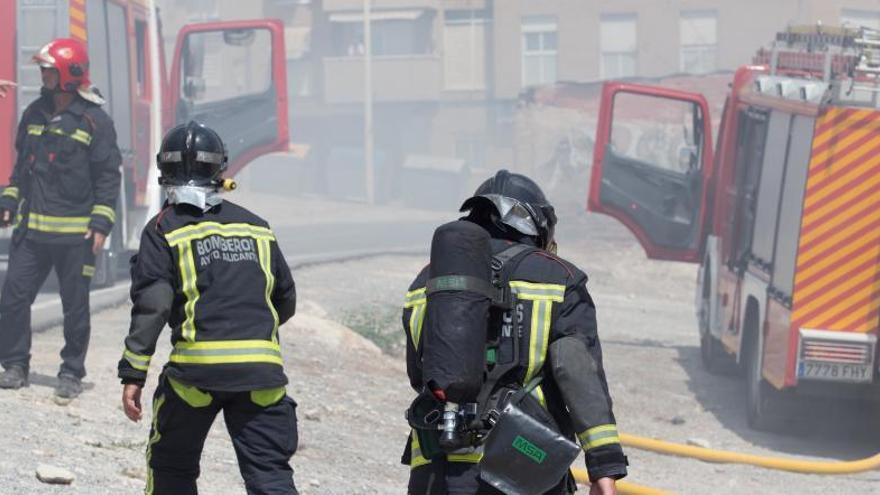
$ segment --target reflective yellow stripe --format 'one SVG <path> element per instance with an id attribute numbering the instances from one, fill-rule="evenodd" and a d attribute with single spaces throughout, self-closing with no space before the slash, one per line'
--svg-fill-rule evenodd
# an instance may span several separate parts
<path id="1" fill-rule="evenodd" d="M 409 325 L 411 337 L 415 348 L 418 348 L 426 310 L 426 302 L 424 301 L 411 307 L 413 308 L 411 313 Z"/>
<path id="2" fill-rule="evenodd" d="M 13 198 L 14 199 L 18 199 L 19 197 L 19 188 L 17 187 L 11 186 L 7 186 L 0 195 Z"/>
<path id="3" fill-rule="evenodd" d="M 82 130 L 78 129 L 69 136 L 74 140 L 89 146 L 92 140 L 92 136 L 88 133 Z"/>
<path id="4" fill-rule="evenodd" d="M 432 462 L 423 456 L 420 448 L 420 444 L 418 440 L 418 436 L 414 430 L 411 430 L 410 436 L 411 438 L 411 453 L 410 468 L 416 468 L 425 465 L 429 464 Z"/>
<path id="5" fill-rule="evenodd" d="M 539 384 L 532 392 L 532 393 L 538 401 L 540 405 L 546 409 L 547 408 L 546 399 L 543 390 Z"/>
<path id="6" fill-rule="evenodd" d="M 511 292 L 519 299 L 532 300 L 547 300 L 560 303 L 564 300 L 565 286 L 557 284 L 545 284 L 522 281 L 511 281 L 509 284 L 511 288 Z"/>
<path id="7" fill-rule="evenodd" d="M 200 296 L 197 286 L 197 276 L 191 244 L 187 243 L 178 244 L 179 261 L 178 260 L 181 277 L 181 288 L 186 300 L 184 307 L 185 319 L 181 326 L 181 333 L 184 340 L 191 342 L 195 340 L 196 327 L 195 326 L 195 305 Z"/>
<path id="8" fill-rule="evenodd" d="M 155 399 L 153 403 L 152 433 L 147 446 L 146 453 L 147 477 L 145 491 L 145 495 L 154 495 L 154 482 L 153 471 L 150 465 L 153 444 L 154 445 L 159 442 L 161 438 L 161 434 L 158 429 L 158 419 L 161 407 L 164 404 L 165 398 L 164 394 Z"/>
<path id="9" fill-rule="evenodd" d="M 411 429 L 410 437 L 411 441 L 410 462 L 410 468 L 416 468 L 425 465 L 430 464 L 431 460 L 424 457 L 422 453 L 416 432 Z M 474 463 L 479 463 L 484 453 L 479 448 L 477 451 L 465 453 L 451 454 L 446 454 L 447 461 L 451 462 Z"/>
<path id="10" fill-rule="evenodd" d="M 95 205 L 92 210 L 91 215 L 100 215 L 108 218 L 111 222 L 115 222 L 116 216 L 114 209 L 104 205 Z"/>
<path id="11" fill-rule="evenodd" d="M 532 380 L 542 369 L 545 362 L 550 333 L 552 306 L 553 302 L 550 300 L 539 299 L 533 301 L 529 343 L 528 365 L 523 384 Z"/>
<path id="12" fill-rule="evenodd" d="M 279 346 L 276 342 L 259 340 L 237 340 L 235 341 L 204 341 L 194 342 L 180 341 L 176 343 L 170 357 L 170 362 L 192 364 L 216 364 L 255 363 L 259 362 L 283 365 Z"/>
<path id="13" fill-rule="evenodd" d="M 83 130 L 79 129 L 74 130 L 71 134 L 66 133 L 64 130 L 58 127 L 47 127 L 43 125 L 27 125 L 27 131 L 29 135 L 41 136 L 48 130 L 49 133 L 60 136 L 68 137 L 87 146 L 91 145 L 92 138 L 91 134 Z"/>
<path id="14" fill-rule="evenodd" d="M 284 386 L 268 389 L 254 390 L 250 392 L 251 401 L 258 406 L 265 407 L 278 403 L 286 394 L 286 390 Z"/>
<path id="15" fill-rule="evenodd" d="M 616 425 L 612 424 L 607 424 L 594 427 L 578 434 L 578 437 L 584 450 L 588 450 L 609 444 L 620 443 L 619 435 Z"/>
<path id="16" fill-rule="evenodd" d="M 447 454 L 447 461 L 452 462 L 475 463 L 479 463 L 483 456 L 483 452 L 472 452 L 474 453 L 460 454 Z"/>
<path id="17" fill-rule="evenodd" d="M 38 231 L 52 233 L 86 233 L 88 229 L 88 225 L 90 221 L 90 217 L 63 217 L 44 215 L 31 212 L 28 215 L 28 228 Z"/>
<path id="18" fill-rule="evenodd" d="M 405 308 L 413 307 L 414 305 L 421 304 L 426 302 L 426 288 L 421 288 L 411 291 L 407 292 L 405 300 Z"/>
<path id="19" fill-rule="evenodd" d="M 92 277 L 96 274 L 96 270 L 95 266 L 89 265 L 84 265 L 82 271 L 82 275 L 86 277 Z"/>
<path id="20" fill-rule="evenodd" d="M 136 354 L 126 349 L 123 354 L 123 358 L 134 368 L 141 371 L 148 371 L 151 359 L 151 356 L 143 355 Z"/>
<path id="21" fill-rule="evenodd" d="M 181 383 L 169 377 L 166 377 L 172 388 L 179 397 L 190 406 L 194 408 L 198 408 L 205 407 L 211 404 L 212 400 L 212 396 L 208 393 L 201 390 L 193 386 Z"/>
<path id="22" fill-rule="evenodd" d="M 265 299 L 273 320 L 272 341 L 277 343 L 277 334 L 279 323 L 279 318 L 277 312 L 271 299 L 275 284 L 275 279 L 271 269 L 271 248 L 270 241 L 265 239 L 260 239 L 257 241 L 258 251 L 258 256 L 261 268 L 266 278 L 265 293 Z"/>
<path id="23" fill-rule="evenodd" d="M 427 300 L 426 295 L 426 288 L 422 287 L 408 292 L 405 297 L 404 309 L 412 309 L 409 320 L 409 327 L 411 339 L 415 348 L 418 348 L 422 328 L 424 320 Z"/>
<path id="24" fill-rule="evenodd" d="M 237 354 L 218 356 L 208 356 L 200 355 L 194 356 L 190 355 L 172 354 L 170 361 L 175 363 L 208 365 L 229 364 L 258 363 L 262 363 L 273 364 L 283 366 L 283 361 L 279 354 L 273 353 L 267 351 L 263 353 L 244 354 Z"/>
<path id="25" fill-rule="evenodd" d="M 187 226 L 173 231 L 165 235 L 167 242 L 172 246 L 213 235 L 218 235 L 226 237 L 252 237 L 256 239 L 275 240 L 274 235 L 270 229 L 263 227 L 242 223 L 237 223 L 223 224 L 215 222 L 202 222 L 197 224 Z"/>

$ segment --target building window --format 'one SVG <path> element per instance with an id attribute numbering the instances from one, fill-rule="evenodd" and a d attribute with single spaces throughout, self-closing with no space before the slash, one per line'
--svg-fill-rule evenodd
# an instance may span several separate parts
<path id="1" fill-rule="evenodd" d="M 485 10 L 464 10 L 462 11 L 446 11 L 444 27 L 444 87 L 448 90 L 480 90 L 485 88 L 486 84 L 486 43 L 488 16 Z"/>
<path id="2" fill-rule="evenodd" d="M 145 97 L 149 96 L 148 91 L 148 80 L 147 76 L 149 69 L 147 62 L 147 33 L 146 22 L 141 20 L 135 20 L 135 27 L 136 57 L 137 92 L 139 96 Z"/>
<path id="3" fill-rule="evenodd" d="M 194 21 L 201 21 L 216 20 L 220 18 L 217 0 L 192 0 L 188 3 L 189 13 L 188 19 Z"/>
<path id="4" fill-rule="evenodd" d="M 880 30 L 880 11 L 868 10 L 844 9 L 841 12 L 841 25 L 854 28 L 865 27 Z"/>
<path id="5" fill-rule="evenodd" d="M 455 139 L 455 157 L 464 160 L 467 167 L 472 168 L 485 167 L 487 154 L 486 143 L 482 137 L 469 135 L 458 135 Z"/>
<path id="6" fill-rule="evenodd" d="M 522 86 L 529 86 L 553 83 L 557 81 L 557 23 L 555 18 L 545 16 L 523 17 L 522 24 Z"/>
<path id="7" fill-rule="evenodd" d="M 680 70 L 685 73 L 702 74 L 713 72 L 717 69 L 717 13 L 713 11 L 683 11 L 680 18 Z"/>
<path id="8" fill-rule="evenodd" d="M 371 13 L 372 54 L 376 56 L 420 55 L 433 53 L 432 38 L 433 17 L 427 10 L 402 10 L 398 11 L 375 11 Z M 365 51 L 364 36 L 364 21 L 362 12 L 340 12 L 330 14 L 333 56 L 354 57 L 363 56 Z"/>
<path id="9" fill-rule="evenodd" d="M 637 26 L 637 14 L 610 14 L 601 16 L 600 21 L 600 79 L 614 79 L 637 76 L 638 71 Z"/>
<path id="10" fill-rule="evenodd" d="M 311 28 L 307 26 L 287 26 L 285 30 L 285 52 L 287 60 L 287 68 L 289 87 L 296 96 L 303 97 L 311 96 L 313 92 L 314 65 L 310 56 L 311 46 Z"/>

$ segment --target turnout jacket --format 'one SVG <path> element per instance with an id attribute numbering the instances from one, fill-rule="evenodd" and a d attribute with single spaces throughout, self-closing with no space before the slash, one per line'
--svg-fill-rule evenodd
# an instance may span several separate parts
<path id="1" fill-rule="evenodd" d="M 498 348 L 490 351 L 497 363 L 503 364 L 518 359 L 518 365 L 495 384 L 496 389 L 503 386 L 522 386 L 537 376 L 542 376 L 542 382 L 533 392 L 533 396 L 555 419 L 565 434 L 577 439 L 585 452 L 586 464 L 591 480 L 606 477 L 621 478 L 625 476 L 627 463 L 619 439 L 602 361 L 602 354 L 597 329 L 595 305 L 586 287 L 587 275 L 568 262 L 539 248 L 532 248 L 508 261 L 506 267 L 514 308 L 491 320 L 489 333 L 501 336 Z M 407 372 L 412 388 L 419 393 L 423 387 L 421 364 L 421 335 L 427 301 L 425 288 L 428 280 L 428 267 L 424 267 L 407 292 L 403 316 L 403 324 L 407 337 Z M 413 433 L 402 460 L 413 468 L 432 462 L 422 456 L 417 437 Z M 478 447 L 468 452 L 448 454 L 447 461 L 477 463 L 483 455 Z M 492 249 L 496 255 L 514 244 L 509 241 L 492 239 Z M 515 355 L 512 339 L 518 339 L 519 357 Z"/>
<path id="2" fill-rule="evenodd" d="M 130 329 L 122 358 L 118 365 L 118 374 L 124 383 L 144 381 L 161 331 L 166 323 L 171 327 L 171 340 L 173 348 L 164 373 L 180 382 L 206 390 L 237 392 L 281 387 L 287 383 L 279 344 L 278 327 L 294 314 L 296 301 L 294 281 L 285 259 L 267 222 L 245 209 L 227 200 L 205 212 L 186 204 L 168 206 L 147 224 L 142 234 L 139 251 L 131 260 L 131 298 L 133 303 Z"/>
<path id="3" fill-rule="evenodd" d="M 110 233 L 116 218 L 115 207 L 120 187 L 121 174 L 119 169 L 122 159 L 116 143 L 116 133 L 111 118 L 97 105 L 77 96 L 65 110 L 55 113 L 52 94 L 44 91 L 42 96 L 29 105 L 22 115 L 15 142 L 17 157 L 9 184 L 0 195 L 0 209 L 10 210 L 16 220 L 16 235 L 39 241 L 66 244 L 81 243 L 83 236 L 89 228 L 105 234 Z"/>

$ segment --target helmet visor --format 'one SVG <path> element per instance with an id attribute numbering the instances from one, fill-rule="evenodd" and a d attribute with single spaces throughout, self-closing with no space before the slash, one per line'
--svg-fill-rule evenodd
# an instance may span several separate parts
<path id="1" fill-rule="evenodd" d="M 495 194 L 483 194 L 485 195 L 476 196 L 466 201 L 462 207 L 462 211 L 473 209 L 478 198 L 490 201 L 497 211 L 501 222 L 510 227 L 525 235 L 532 236 L 539 236 L 539 231 L 533 216 L 526 205 L 518 200 L 506 196 Z"/>

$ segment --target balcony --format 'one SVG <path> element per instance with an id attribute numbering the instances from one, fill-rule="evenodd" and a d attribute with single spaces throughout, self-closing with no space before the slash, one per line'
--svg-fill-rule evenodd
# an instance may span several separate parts
<path id="1" fill-rule="evenodd" d="M 435 55 L 397 55 L 395 56 L 377 56 L 373 58 L 373 93 L 375 102 L 401 102 L 436 101 L 441 97 L 442 73 L 441 59 Z M 326 103 L 336 104 L 364 102 L 364 58 L 356 57 L 329 57 L 324 59 L 324 98 Z"/>
<path id="2" fill-rule="evenodd" d="M 396 9 L 433 9 L 438 8 L 440 4 L 439 0 L 372 0 L 371 7 L 373 10 Z M 364 6 L 363 0 L 324 0 L 322 6 L 324 11 L 328 12 L 349 11 L 362 11 Z"/>

